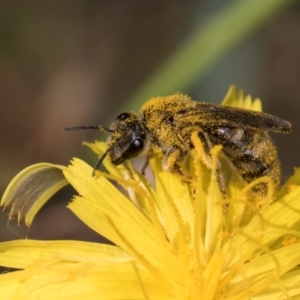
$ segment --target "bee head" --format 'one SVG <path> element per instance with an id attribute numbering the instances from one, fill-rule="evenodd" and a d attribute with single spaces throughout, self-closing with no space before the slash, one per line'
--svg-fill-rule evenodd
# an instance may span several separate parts
<path id="1" fill-rule="evenodd" d="M 112 124 L 110 129 L 102 126 L 89 126 L 67 127 L 62 129 L 66 131 L 89 130 L 95 130 L 95 129 L 106 132 L 111 133 L 107 140 L 108 148 L 102 155 L 99 159 L 96 164 L 92 175 L 94 176 L 96 171 L 100 166 L 102 162 L 107 155 L 109 156 L 113 164 L 118 165 L 122 163 L 126 160 L 137 156 L 144 150 L 145 146 L 146 136 L 142 124 L 136 115 L 132 113 L 121 113 Z"/>
<path id="2" fill-rule="evenodd" d="M 132 113 L 123 113 L 119 115 L 111 126 L 112 133 L 107 141 L 108 147 L 107 152 L 113 164 L 118 165 L 122 163 L 126 160 L 138 156 L 143 150 L 145 146 L 145 138 L 146 140 L 145 132 L 142 125 L 140 121 L 136 115 Z"/>

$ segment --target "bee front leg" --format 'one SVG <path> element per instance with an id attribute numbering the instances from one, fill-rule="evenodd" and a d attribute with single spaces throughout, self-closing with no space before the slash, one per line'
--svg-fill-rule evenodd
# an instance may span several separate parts
<path id="1" fill-rule="evenodd" d="M 175 145 L 166 151 L 163 162 L 163 166 L 164 170 L 168 170 L 173 173 L 177 174 L 183 181 L 188 183 L 191 182 L 191 176 L 184 171 L 178 164 L 178 162 L 184 161 L 183 160 L 186 155 L 182 149 L 176 145 Z"/>
<path id="2" fill-rule="evenodd" d="M 148 167 L 150 158 L 152 157 L 150 156 L 152 155 L 148 154 L 141 170 L 141 174 L 144 175 L 145 175 L 146 169 Z"/>
<path id="3" fill-rule="evenodd" d="M 148 167 L 151 157 L 155 156 L 154 155 L 154 152 L 152 147 L 150 147 L 147 153 L 146 159 L 142 167 L 141 172 L 142 175 L 145 175 L 146 168 Z"/>

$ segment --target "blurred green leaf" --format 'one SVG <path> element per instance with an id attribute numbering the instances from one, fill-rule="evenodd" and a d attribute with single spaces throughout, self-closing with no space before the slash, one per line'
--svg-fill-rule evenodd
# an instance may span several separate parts
<path id="1" fill-rule="evenodd" d="M 268 21 L 285 7 L 291 4 L 294 0 L 245 0 L 243 1 L 233 1 L 232 5 L 225 10 L 215 16 L 206 26 L 200 25 L 183 44 L 180 48 L 176 50 L 162 66 L 132 95 L 123 108 L 124 111 L 132 110 L 136 110 L 148 99 L 155 96 L 162 96 L 171 94 L 178 91 L 184 92 L 214 66 L 219 60 L 239 43 L 250 35 L 259 27 Z"/>

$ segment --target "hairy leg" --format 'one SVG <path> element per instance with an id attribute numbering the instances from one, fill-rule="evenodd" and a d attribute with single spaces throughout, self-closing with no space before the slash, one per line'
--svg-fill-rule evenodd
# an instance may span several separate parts
<path id="1" fill-rule="evenodd" d="M 191 182 L 191 176 L 180 167 L 178 163 L 182 162 L 186 155 L 186 153 L 184 153 L 182 149 L 176 145 L 175 145 L 168 149 L 168 150 L 165 154 L 163 162 L 163 168 L 172 172 L 173 173 L 177 174 L 184 182 Z"/>
<path id="2" fill-rule="evenodd" d="M 203 163 L 210 171 L 212 167 L 211 149 L 212 151 L 213 146 L 208 137 L 203 131 L 196 131 L 192 133 L 191 138 L 193 144 L 196 152 Z M 219 187 L 221 191 L 225 196 L 226 194 L 226 190 L 224 177 L 221 171 L 220 170 L 220 164 L 218 161 L 218 166 L 216 172 Z"/>

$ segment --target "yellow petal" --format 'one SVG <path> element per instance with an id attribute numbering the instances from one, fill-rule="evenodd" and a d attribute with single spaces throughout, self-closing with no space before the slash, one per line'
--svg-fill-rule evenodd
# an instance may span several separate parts
<path id="1" fill-rule="evenodd" d="M 113 262 L 132 261 L 131 257 L 118 247 L 104 244 L 75 241 L 47 241 L 25 240 L 17 240 L 13 241 L 0 243 L 0 265 L 2 266 L 20 269 L 31 267 L 33 265 L 49 265 L 64 261 L 90 263 L 100 264 Z"/>
<path id="2" fill-rule="evenodd" d="M 93 229 L 109 239 L 118 245 L 137 260 L 149 268 L 149 270 L 162 278 L 166 278 L 171 282 L 182 282 L 182 270 L 179 262 L 165 245 L 160 243 L 160 238 L 152 222 L 134 205 L 110 183 L 104 177 L 91 177 L 91 167 L 77 159 L 73 161 L 73 166 L 69 166 L 64 172 L 67 179 L 72 184 L 82 197 L 77 197 L 69 206 L 72 211 L 84 222 Z"/>
<path id="3" fill-rule="evenodd" d="M 282 299 L 299 299 L 300 291 L 300 270 L 298 267 L 298 269 L 292 272 L 287 273 L 280 277 L 280 283 L 275 280 L 273 281 L 274 283 L 270 285 L 266 291 L 262 292 L 258 295 L 251 298 L 254 300 L 259 300 Z M 297 296 L 297 298 L 293 298 L 293 296 Z"/>
<path id="4" fill-rule="evenodd" d="M 188 225 L 189 229 L 189 238 L 194 229 L 194 216 L 192 203 L 189 189 L 187 184 L 182 182 L 179 178 L 177 178 L 169 172 L 161 171 L 156 177 L 156 186 L 157 192 L 156 203 L 158 207 L 164 222 L 165 227 L 167 236 L 171 243 L 177 235 L 179 230 L 180 223 Z"/>
<path id="5" fill-rule="evenodd" d="M 0 288 L 1 298 L 4 299 L 10 299 L 10 300 L 14 299 L 13 296 L 13 295 L 20 287 L 20 283 L 16 278 L 16 272 L 10 272 L 12 273 L 1 274 L 0 279 Z M 22 298 L 25 299 L 27 298 Z"/>
<path id="6" fill-rule="evenodd" d="M 5 209 L 10 206 L 11 206 L 9 217 L 11 218 L 17 215 L 19 223 L 25 216 L 25 223 L 30 226 L 36 214 L 44 204 L 48 201 L 50 197 L 68 183 L 65 179 L 62 172 L 63 166 L 56 165 L 45 163 L 40 163 L 31 166 L 23 170 L 15 176 L 8 186 L 1 200 L 1 205 Z"/>
<path id="7" fill-rule="evenodd" d="M 143 268 L 139 268 L 132 263 L 128 262 L 110 263 L 100 265 L 81 263 L 73 263 L 67 262 L 64 264 L 59 264 L 48 266 L 33 267 L 29 269 L 1 275 L 0 278 L 0 290 L 2 299 L 87 299 L 105 299 L 109 300 L 122 299 L 162 299 L 172 299 L 171 293 Z"/>
<path id="8" fill-rule="evenodd" d="M 37 297 L 41 299 L 92 299 L 98 294 L 104 299 L 141 299 L 156 297 L 155 299 L 164 299 L 169 294 L 162 284 L 144 268 L 134 262 L 132 258 L 119 248 L 115 246 L 84 242 L 66 241 L 43 241 L 21 240 L 12 242 L 0 243 L 0 265 L 18 268 L 26 268 L 26 270 L 0 275 L 0 291 L 2 299 L 33 299 Z"/>
<path id="9" fill-rule="evenodd" d="M 250 223 L 244 227 L 239 229 L 237 233 L 230 239 L 228 243 L 224 245 L 224 251 L 233 256 L 231 261 L 232 263 L 244 255 L 248 256 L 255 252 L 262 253 L 267 251 L 268 247 L 276 242 L 285 235 L 291 234 L 289 235 L 299 234 L 300 204 L 300 187 L 299 187 L 271 205 L 262 213 L 257 212 L 256 216 L 252 219 Z"/>
<path id="10" fill-rule="evenodd" d="M 262 241 L 265 245 L 269 245 L 269 244 L 283 235 L 288 234 L 289 229 L 294 230 L 292 229 L 298 230 L 298 226 L 300 217 L 300 187 L 299 187 L 279 200 L 274 203 L 265 211 L 262 214 L 255 217 L 249 226 L 250 227 L 246 226 L 246 231 L 252 234 L 261 232 L 261 230 L 264 230 L 264 237 Z M 255 227 L 250 226 L 255 224 L 256 223 Z M 267 226 L 267 228 L 263 227 Z"/>
<path id="11" fill-rule="evenodd" d="M 204 273 L 203 294 L 203 299 L 209 300 L 211 299 L 215 299 L 216 293 L 220 279 L 221 274 L 222 274 L 224 263 L 224 258 L 222 254 L 218 251 L 214 253 L 214 254 L 209 262 L 209 263 Z"/>
<path id="12" fill-rule="evenodd" d="M 243 281 L 245 276 L 248 280 L 248 284 L 261 279 L 272 274 L 282 275 L 293 269 L 300 264 L 300 243 L 296 243 L 298 244 L 294 244 L 274 250 L 268 253 L 254 257 L 251 261 L 247 263 L 242 266 L 243 271 L 233 278 L 231 282 L 232 285 L 239 281 Z"/>
<path id="13" fill-rule="evenodd" d="M 258 111 L 262 111 L 262 107 L 260 99 L 258 99 L 252 100 L 251 96 L 249 95 L 245 97 L 244 98 L 243 90 L 237 91 L 237 87 L 233 85 L 229 88 L 229 89 L 227 94 L 224 99 L 222 103 L 222 105 L 236 107 L 241 108 Z"/>

